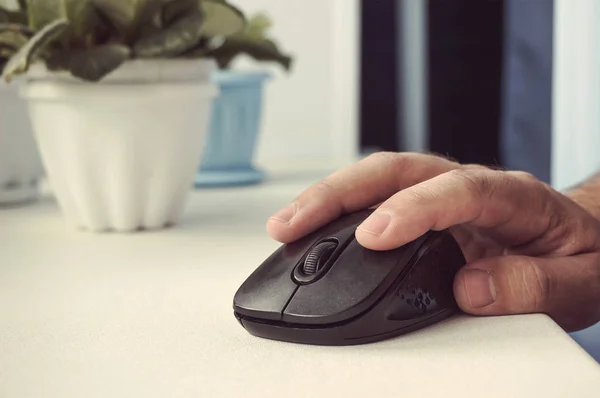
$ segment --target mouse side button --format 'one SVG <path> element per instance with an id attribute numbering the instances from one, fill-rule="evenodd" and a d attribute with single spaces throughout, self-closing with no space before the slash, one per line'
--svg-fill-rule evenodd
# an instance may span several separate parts
<path id="1" fill-rule="evenodd" d="M 391 321 L 400 321 L 413 319 L 434 314 L 444 310 L 456 311 L 457 307 L 453 292 L 454 277 L 458 271 L 466 262 L 461 249 L 449 233 L 445 232 L 436 235 L 421 248 L 415 260 L 418 265 L 413 267 L 402 283 L 394 289 L 391 296 L 383 317 Z"/>

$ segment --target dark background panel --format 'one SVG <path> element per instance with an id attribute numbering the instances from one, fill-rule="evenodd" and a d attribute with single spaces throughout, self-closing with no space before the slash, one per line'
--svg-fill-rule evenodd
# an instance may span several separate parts
<path id="1" fill-rule="evenodd" d="M 428 0 L 427 4 L 428 104 L 429 150 L 451 156 L 461 161 L 488 164 L 501 164 L 499 143 L 502 109 L 502 81 L 504 34 L 504 0 Z M 405 132 L 398 130 L 402 116 L 398 111 L 401 107 L 398 91 L 400 69 L 397 40 L 400 29 L 397 7 L 401 0 L 362 0 L 361 25 L 360 144 L 363 151 L 377 150 L 401 150 L 398 140 Z"/>
<path id="2" fill-rule="evenodd" d="M 500 162 L 499 142 L 501 115 L 504 19 L 503 0 L 429 0 L 428 5 L 428 31 L 429 37 L 428 54 L 429 60 L 428 93 L 430 149 L 435 152 L 449 155 L 462 162 L 471 163 L 496 164 Z"/>
<path id="3" fill-rule="evenodd" d="M 396 131 L 400 115 L 397 114 L 398 99 L 397 92 L 398 71 L 397 50 L 397 33 L 396 14 L 397 0 L 362 0 L 361 5 L 361 30 L 362 34 L 361 47 L 360 116 L 360 145 L 362 150 L 368 152 L 375 150 L 398 151 L 398 147 Z"/>

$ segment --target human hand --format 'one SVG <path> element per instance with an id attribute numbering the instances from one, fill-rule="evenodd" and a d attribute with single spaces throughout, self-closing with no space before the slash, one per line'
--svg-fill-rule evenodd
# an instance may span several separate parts
<path id="1" fill-rule="evenodd" d="M 475 315 L 502 315 L 536 313 L 546 313 L 567 331 L 581 330 L 600 321 L 600 222 L 569 198 L 526 173 L 496 170 L 476 165 L 462 165 L 441 157 L 412 153 L 388 153 L 382 152 L 368 157 L 335 173 L 301 193 L 292 204 L 273 215 L 267 222 L 268 233 L 275 239 L 285 243 L 297 240 L 343 214 L 373 207 L 378 209 L 356 229 L 356 238 L 361 245 L 372 250 L 387 250 L 399 247 L 432 230 L 449 229 L 463 250 L 468 264 L 457 273 L 454 284 L 454 294 L 458 304 L 464 312 Z"/>

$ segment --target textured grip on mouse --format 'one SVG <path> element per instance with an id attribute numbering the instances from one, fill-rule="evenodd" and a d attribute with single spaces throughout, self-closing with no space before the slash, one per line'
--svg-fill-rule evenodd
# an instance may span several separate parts
<path id="1" fill-rule="evenodd" d="M 414 267 L 407 276 L 403 284 L 394 293 L 395 298 L 386 312 L 387 319 L 394 320 L 408 320 L 431 315 L 443 310 L 458 309 L 454 298 L 453 289 L 454 276 L 465 263 L 462 251 L 454 239 L 447 231 L 438 235 L 438 237 L 421 257 L 418 262 L 428 264 L 428 266 Z"/>
<path id="2" fill-rule="evenodd" d="M 307 256 L 303 265 L 303 273 L 308 276 L 313 275 L 320 270 L 337 247 L 336 243 L 329 241 L 325 241 L 315 246 L 310 252 Z"/>

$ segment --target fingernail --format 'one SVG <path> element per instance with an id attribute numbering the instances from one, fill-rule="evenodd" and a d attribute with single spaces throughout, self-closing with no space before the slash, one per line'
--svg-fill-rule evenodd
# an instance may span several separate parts
<path id="1" fill-rule="evenodd" d="M 296 212 L 296 205 L 292 204 L 280 210 L 270 217 L 273 219 L 283 223 L 289 223 L 295 214 Z"/>
<path id="2" fill-rule="evenodd" d="M 376 211 L 362 223 L 358 228 L 363 231 L 373 235 L 379 236 L 382 235 L 389 225 L 391 221 L 391 216 L 388 212 Z"/>
<path id="3" fill-rule="evenodd" d="M 464 285 L 466 294 L 472 308 L 479 308 L 487 306 L 493 303 L 497 297 L 492 274 L 486 271 L 478 269 L 469 269 L 464 272 L 463 277 Z"/>

